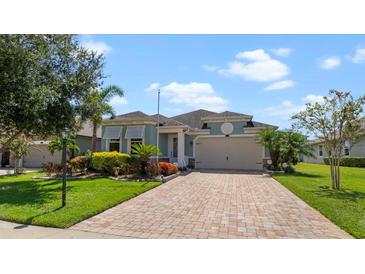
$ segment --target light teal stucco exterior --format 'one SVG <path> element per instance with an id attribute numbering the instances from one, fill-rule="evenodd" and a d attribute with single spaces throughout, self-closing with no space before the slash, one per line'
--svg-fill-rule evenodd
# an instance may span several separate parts
<path id="1" fill-rule="evenodd" d="M 208 128 L 210 128 L 210 134 L 213 135 L 222 135 L 221 126 L 224 123 L 222 122 L 209 122 L 211 123 L 207 123 Z M 233 126 L 233 132 L 230 134 L 243 134 L 244 132 L 244 128 L 242 128 L 248 124 L 245 122 L 231 122 Z"/>
<path id="2" fill-rule="evenodd" d="M 193 157 L 193 142 L 196 137 L 195 135 L 185 135 L 185 146 L 184 144 L 185 150 L 185 156 Z"/>

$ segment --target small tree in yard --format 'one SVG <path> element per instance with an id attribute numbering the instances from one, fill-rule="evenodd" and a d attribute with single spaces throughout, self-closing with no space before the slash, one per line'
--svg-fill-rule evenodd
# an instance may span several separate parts
<path id="1" fill-rule="evenodd" d="M 14 158 L 15 162 L 14 174 L 19 174 L 20 166 L 20 161 L 22 158 L 24 156 L 28 154 L 30 150 L 30 144 L 26 138 L 25 136 L 20 136 L 12 141 L 9 146 L 9 149 Z"/>
<path id="2" fill-rule="evenodd" d="M 342 92 L 335 90 L 329 90 L 329 97 L 324 97 L 324 103 L 318 102 L 306 105 L 306 109 L 293 116 L 294 124 L 297 127 L 308 131 L 322 141 L 329 158 L 330 169 L 332 185 L 332 189 L 340 189 L 340 161 L 343 156 L 345 143 L 349 141 L 350 147 L 363 132 L 361 115 L 363 111 L 363 106 L 365 102 L 365 96 L 362 96 L 355 100 L 349 92 Z"/>

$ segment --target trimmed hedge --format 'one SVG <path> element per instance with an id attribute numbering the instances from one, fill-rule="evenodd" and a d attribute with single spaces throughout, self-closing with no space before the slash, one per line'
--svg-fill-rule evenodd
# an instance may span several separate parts
<path id="1" fill-rule="evenodd" d="M 353 167 L 365 167 L 365 157 L 343 157 L 340 162 L 340 166 Z M 324 158 L 324 163 L 327 165 L 329 165 L 329 158 L 327 157 L 328 158 Z"/>
<path id="2" fill-rule="evenodd" d="M 92 154 L 92 167 L 97 170 L 105 173 L 112 174 L 113 174 L 113 169 L 114 167 L 118 167 L 120 166 L 127 161 L 130 157 L 128 154 L 125 154 L 117 152 L 96 152 Z"/>

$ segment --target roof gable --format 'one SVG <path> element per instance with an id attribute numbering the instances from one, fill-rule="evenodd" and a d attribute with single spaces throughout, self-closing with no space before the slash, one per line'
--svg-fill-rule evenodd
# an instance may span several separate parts
<path id="1" fill-rule="evenodd" d="M 131 119 L 136 118 L 149 118 L 150 116 L 140 111 L 133 111 L 135 112 L 131 112 L 124 114 L 116 116 L 114 117 L 119 119 L 122 118 L 122 119 L 125 118 Z"/>
<path id="2" fill-rule="evenodd" d="M 186 125 L 182 123 L 171 118 L 169 118 L 161 114 L 159 114 L 160 127 L 161 126 L 186 126 Z M 157 118 L 158 114 L 156 114 L 154 115 L 149 116 L 152 117 L 156 120 L 157 123 Z"/>
<path id="3" fill-rule="evenodd" d="M 214 112 L 202 109 L 200 109 L 198 110 L 179 115 L 172 117 L 172 119 L 176 120 L 179 122 L 189 126 L 192 128 L 202 128 L 203 124 L 202 118 L 210 115 L 217 114 Z"/>
<path id="4" fill-rule="evenodd" d="M 225 112 L 217 113 L 204 117 L 205 119 L 216 118 L 236 118 L 240 117 L 244 118 L 253 117 L 250 115 L 248 115 L 240 113 L 228 111 L 223 111 Z"/>

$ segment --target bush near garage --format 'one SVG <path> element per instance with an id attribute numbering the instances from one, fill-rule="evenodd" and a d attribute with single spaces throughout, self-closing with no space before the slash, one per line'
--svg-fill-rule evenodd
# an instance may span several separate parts
<path id="1" fill-rule="evenodd" d="M 347 158 L 342 158 L 340 161 L 340 166 L 353 167 L 359 167 L 364 168 L 365 166 L 365 157 L 345 157 Z M 329 158 L 327 157 L 328 158 L 324 158 L 324 163 L 327 165 L 329 165 Z"/>
<path id="2" fill-rule="evenodd" d="M 164 175 L 165 176 L 169 176 L 169 175 L 177 173 L 178 170 L 176 165 L 173 164 L 168 162 L 161 162 L 159 163 L 160 169 L 160 174 Z"/>
<path id="3" fill-rule="evenodd" d="M 74 171 L 79 171 L 85 174 L 87 173 L 87 171 L 91 166 L 91 157 L 87 156 L 79 156 L 72 158 L 69 162 L 69 164 Z"/>
<path id="4" fill-rule="evenodd" d="M 130 157 L 128 154 L 121 153 L 117 152 L 96 152 L 92 154 L 92 167 L 96 170 L 110 175 L 114 174 L 115 169 L 113 168 L 118 167 L 119 167 L 126 163 Z"/>

